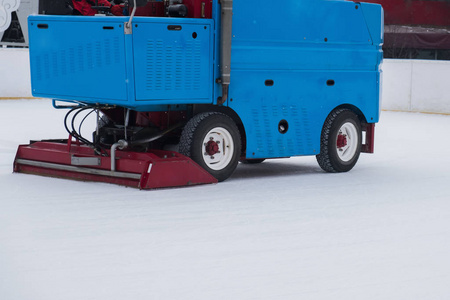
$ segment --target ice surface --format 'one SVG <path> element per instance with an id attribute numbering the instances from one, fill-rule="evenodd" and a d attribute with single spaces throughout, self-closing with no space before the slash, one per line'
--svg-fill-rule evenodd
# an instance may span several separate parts
<path id="1" fill-rule="evenodd" d="M 363 154 L 355 168 L 347 174 L 328 174 L 321 171 L 313 157 L 272 160 L 259 165 L 241 165 L 230 179 L 220 184 L 185 188 L 145 191 L 99 183 L 89 183 L 12 173 L 12 165 L 17 145 L 35 139 L 67 137 L 62 125 L 63 112 L 52 108 L 48 100 L 0 101 L 0 300 L 145 299 L 357 299 L 448 299 L 450 292 L 450 140 L 448 132 L 450 116 L 384 112 L 376 130 L 376 151 L 374 155 Z"/>

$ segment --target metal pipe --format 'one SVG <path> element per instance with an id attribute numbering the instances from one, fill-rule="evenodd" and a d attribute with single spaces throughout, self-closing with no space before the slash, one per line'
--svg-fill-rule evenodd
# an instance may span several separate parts
<path id="1" fill-rule="evenodd" d="M 128 140 L 127 135 L 127 128 L 129 124 L 129 121 L 130 109 L 126 109 L 126 111 L 124 123 L 124 134 L 125 140 Z"/>
<path id="2" fill-rule="evenodd" d="M 96 123 L 97 121 L 96 126 L 96 134 L 97 138 L 99 134 L 99 130 L 100 114 L 99 116 L 100 110 L 98 109 L 96 109 Z"/>
<path id="3" fill-rule="evenodd" d="M 125 23 L 124 30 L 125 30 L 125 34 L 132 34 L 132 21 L 134 17 L 137 7 L 137 5 L 136 0 L 134 0 L 134 6 L 131 14 L 130 17 L 129 21 Z"/>
<path id="4" fill-rule="evenodd" d="M 121 150 L 127 147 L 128 147 L 128 142 L 124 140 L 119 140 L 118 142 L 112 145 L 111 150 L 111 171 L 115 172 L 116 166 L 115 162 L 116 156 L 116 149 L 118 148 Z"/>
<path id="5" fill-rule="evenodd" d="M 222 96 L 221 101 L 218 101 L 218 104 L 222 104 L 226 102 L 228 98 L 228 94 L 229 86 L 231 80 L 230 76 L 231 70 L 231 55 L 232 33 L 232 27 L 233 5 L 233 0 L 221 0 L 221 39 L 220 43 L 221 55 L 221 64 L 220 62 L 221 70 Z"/>
<path id="6" fill-rule="evenodd" d="M 32 166 L 42 168 L 58 170 L 65 171 L 81 173 L 95 175 L 99 175 L 111 177 L 122 178 L 134 179 L 140 180 L 142 175 L 137 173 L 117 172 L 113 172 L 106 170 L 90 168 L 75 166 L 64 165 L 53 163 L 49 163 L 45 162 L 28 160 L 24 159 L 16 159 L 15 164 Z"/>

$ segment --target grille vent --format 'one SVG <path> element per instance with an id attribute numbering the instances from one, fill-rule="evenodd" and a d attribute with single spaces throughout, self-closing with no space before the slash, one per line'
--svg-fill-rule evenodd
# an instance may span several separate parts
<path id="1" fill-rule="evenodd" d="M 57 51 L 47 52 L 33 58 L 36 80 L 48 80 L 54 78 L 58 78 L 81 73 L 89 72 L 120 63 L 120 42 L 118 37 L 88 43 L 81 45 L 75 45 L 71 47 Z"/>
<path id="2" fill-rule="evenodd" d="M 172 44 L 166 44 L 161 40 L 148 40 L 146 46 L 146 81 L 145 88 L 147 92 L 156 91 L 196 91 L 200 90 L 201 74 L 201 44 L 195 40 L 186 42 L 184 47 Z"/>

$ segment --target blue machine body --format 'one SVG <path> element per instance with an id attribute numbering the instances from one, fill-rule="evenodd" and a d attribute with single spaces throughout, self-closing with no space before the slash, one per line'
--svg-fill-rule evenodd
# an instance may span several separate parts
<path id="1" fill-rule="evenodd" d="M 245 129 L 246 158 L 267 158 L 318 154 L 320 150 L 320 137 L 322 126 L 329 113 L 337 107 L 349 107 L 355 110 L 370 124 L 379 121 L 383 28 L 383 9 L 378 5 L 336 0 L 286 0 L 277 7 L 249 1 L 234 1 L 231 61 L 231 81 L 227 101 L 222 105 L 234 111 Z M 220 76 L 220 4 L 214 0 L 212 19 L 134 17 L 132 34 L 124 34 L 124 27 L 127 17 L 33 16 L 29 17 L 31 75 L 33 95 L 67 101 L 116 105 L 139 111 L 159 111 L 168 109 L 168 105 L 215 105 L 222 92 L 222 85 L 216 81 Z M 290 125 L 286 133 L 279 133 L 279 124 L 283 119 Z"/>

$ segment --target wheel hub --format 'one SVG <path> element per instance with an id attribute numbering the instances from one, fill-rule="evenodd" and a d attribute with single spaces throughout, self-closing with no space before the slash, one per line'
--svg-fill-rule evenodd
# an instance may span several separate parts
<path id="1" fill-rule="evenodd" d="M 219 147 L 218 143 L 212 140 L 211 140 L 207 142 L 205 146 L 205 151 L 208 155 L 212 156 L 218 153 L 219 151 Z"/>
<path id="2" fill-rule="evenodd" d="M 347 146 L 347 136 L 344 134 L 339 134 L 337 138 L 337 148 L 342 148 L 346 146 Z"/>
<path id="3" fill-rule="evenodd" d="M 351 161 L 357 152 L 358 148 L 358 141 L 359 143 L 358 132 L 356 126 L 351 122 L 347 122 L 342 125 L 337 134 L 336 139 L 336 147 L 338 156 L 343 162 L 347 162 Z"/>
<path id="4" fill-rule="evenodd" d="M 203 159 L 208 167 L 214 170 L 221 170 L 227 166 L 233 158 L 234 150 L 234 144 L 233 139 L 229 131 L 222 127 L 215 127 L 208 132 L 203 140 L 202 150 L 203 152 Z"/>

